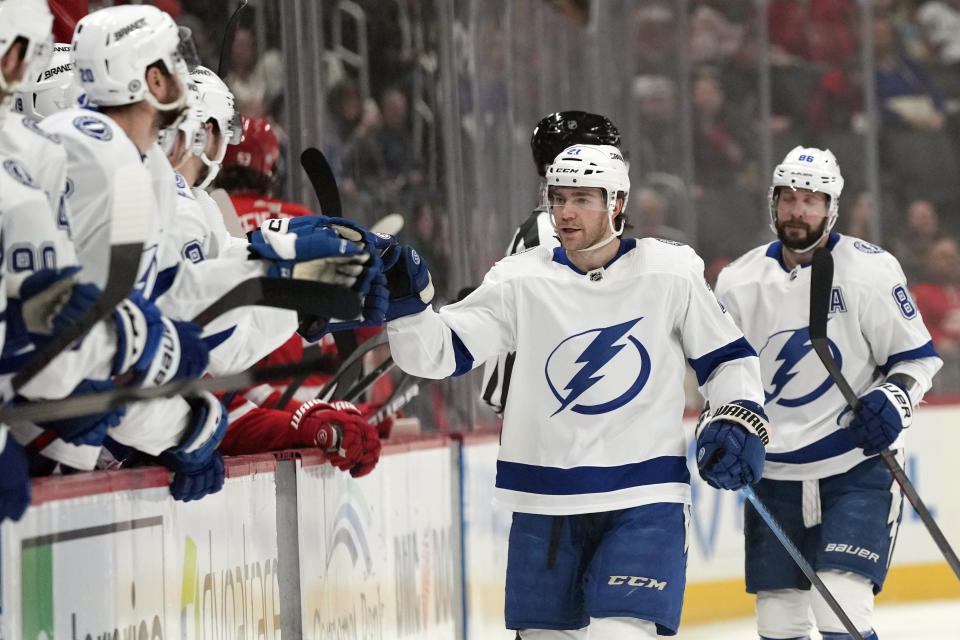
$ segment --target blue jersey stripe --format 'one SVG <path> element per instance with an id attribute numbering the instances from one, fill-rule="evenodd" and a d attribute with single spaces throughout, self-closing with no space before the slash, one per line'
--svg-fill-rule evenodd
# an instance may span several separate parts
<path id="1" fill-rule="evenodd" d="M 890 356 L 884 364 L 880 365 L 880 370 L 886 376 L 895 364 L 906 360 L 912 360 L 929 357 L 940 357 L 933 345 L 932 341 L 928 341 L 927 343 L 918 348 L 898 353 Z"/>
<path id="2" fill-rule="evenodd" d="M 153 289 L 150 295 L 150 301 L 155 302 L 159 297 L 167 292 L 171 288 L 175 278 L 179 269 L 179 264 L 163 270 L 158 273 Z"/>
<path id="3" fill-rule="evenodd" d="M 699 387 L 703 385 L 718 366 L 726 362 L 746 357 L 756 357 L 757 355 L 755 351 L 745 338 L 742 337 L 698 358 L 688 358 L 689 363 L 696 373 Z"/>
<path id="4" fill-rule="evenodd" d="M 814 462 L 834 457 L 848 452 L 856 448 L 848 433 L 847 429 L 842 428 L 817 441 L 799 449 L 783 453 L 766 453 L 766 461 L 798 464 Z"/>
<path id="5" fill-rule="evenodd" d="M 689 483 L 690 479 L 685 456 L 662 456 L 640 462 L 611 467 L 584 466 L 566 469 L 503 461 L 498 461 L 497 468 L 496 486 L 503 489 L 543 495 L 572 495 L 609 492 L 633 487 L 665 483 Z"/>
<path id="6" fill-rule="evenodd" d="M 459 376 L 472 370 L 474 365 L 474 357 L 459 337 L 456 332 L 451 330 L 455 359 L 456 369 L 450 376 Z"/>

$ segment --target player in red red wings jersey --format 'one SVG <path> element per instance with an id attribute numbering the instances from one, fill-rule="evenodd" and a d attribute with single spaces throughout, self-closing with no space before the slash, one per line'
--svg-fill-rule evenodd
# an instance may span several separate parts
<path id="1" fill-rule="evenodd" d="M 279 153 L 279 143 L 272 126 L 266 119 L 243 117 L 242 122 L 243 137 L 239 144 L 229 146 L 223 161 L 222 169 L 213 186 L 225 189 L 229 194 L 245 234 L 258 229 L 261 223 L 271 218 L 294 217 L 314 214 L 309 209 L 299 204 L 287 202 L 272 197 L 276 184 L 275 171 Z"/>

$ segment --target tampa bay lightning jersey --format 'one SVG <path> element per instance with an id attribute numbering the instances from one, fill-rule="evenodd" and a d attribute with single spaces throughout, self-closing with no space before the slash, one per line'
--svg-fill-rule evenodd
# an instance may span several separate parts
<path id="1" fill-rule="evenodd" d="M 392 355 L 400 368 L 421 377 L 438 378 L 461 374 L 501 352 L 516 351 L 510 394 L 506 400 L 494 501 L 514 511 L 558 515 L 607 511 L 656 502 L 690 502 L 690 492 L 686 458 L 688 439 L 682 427 L 686 362 L 695 370 L 701 390 L 715 406 L 740 399 L 762 402 L 758 359 L 728 314 L 724 312 L 703 279 L 703 261 L 688 247 L 651 239 L 624 239 L 617 254 L 606 266 L 584 274 L 570 264 L 563 249 L 539 246 L 499 261 L 486 275 L 481 286 L 459 303 L 391 321 L 387 326 Z"/>
<path id="2" fill-rule="evenodd" d="M 861 449 L 855 447 L 836 419 L 847 404 L 813 349 L 809 337 L 810 267 L 806 266 L 788 270 L 782 260 L 782 243 L 776 242 L 752 250 L 725 268 L 718 278 L 717 295 L 759 355 L 767 413 L 772 430 L 763 477 L 782 480 L 816 479 L 844 472 L 866 459 Z M 830 348 L 851 388 L 860 396 L 892 373 L 904 373 L 917 381 L 925 394 L 941 364 L 924 323 L 908 292 L 906 279 L 895 257 L 864 240 L 831 233 L 827 246 L 832 252 L 835 268 L 827 328 Z M 910 398 L 916 406 L 922 397 Z M 899 439 L 891 448 L 902 445 Z"/>

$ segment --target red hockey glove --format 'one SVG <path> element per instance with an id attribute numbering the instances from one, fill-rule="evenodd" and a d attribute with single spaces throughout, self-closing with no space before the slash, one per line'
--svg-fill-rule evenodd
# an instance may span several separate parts
<path id="1" fill-rule="evenodd" d="M 290 425 L 299 431 L 301 444 L 322 449 L 333 465 L 344 471 L 349 470 L 354 477 L 360 477 L 372 471 L 379 459 L 381 448 L 381 444 L 376 429 L 365 421 L 357 407 L 347 401 L 336 401 L 329 403 L 318 400 L 312 400 L 301 405 L 293 415 Z"/>

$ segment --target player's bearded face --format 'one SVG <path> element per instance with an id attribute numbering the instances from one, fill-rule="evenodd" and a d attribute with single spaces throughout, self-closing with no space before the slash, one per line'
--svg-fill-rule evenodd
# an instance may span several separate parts
<path id="1" fill-rule="evenodd" d="M 824 233 L 827 223 L 827 204 L 824 194 L 811 192 L 803 189 L 795 191 L 788 188 L 782 188 L 777 200 L 777 217 L 776 226 L 778 239 L 789 249 L 799 250 L 805 249 L 818 240 Z"/>
<path id="2" fill-rule="evenodd" d="M 174 74 L 170 74 L 165 77 L 166 90 L 160 101 L 163 104 L 169 104 L 175 102 L 180 98 L 182 93 L 186 90 L 178 80 Z M 179 109 L 159 112 L 159 123 L 161 129 L 169 128 L 178 122 L 189 107 L 185 100 L 183 106 Z"/>

